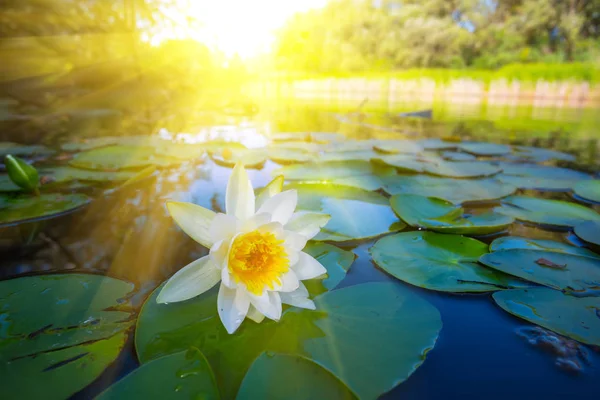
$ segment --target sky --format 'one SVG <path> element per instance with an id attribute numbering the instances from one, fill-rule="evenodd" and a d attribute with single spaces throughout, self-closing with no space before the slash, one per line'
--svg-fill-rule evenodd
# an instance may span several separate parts
<path id="1" fill-rule="evenodd" d="M 324 6 L 328 0 L 182 0 L 183 8 L 187 8 L 187 15 L 199 21 L 198 28 L 187 31 L 184 27 L 173 32 L 162 32 L 153 38 L 154 42 L 173 37 L 189 37 L 205 43 L 210 47 L 217 47 L 227 55 L 232 56 L 237 53 L 243 58 L 249 58 L 268 51 L 274 40 L 274 31 L 281 27 L 293 14 Z"/>

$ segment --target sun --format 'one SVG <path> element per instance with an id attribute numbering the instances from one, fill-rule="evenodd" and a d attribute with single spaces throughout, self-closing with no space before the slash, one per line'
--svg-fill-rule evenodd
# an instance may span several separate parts
<path id="1" fill-rule="evenodd" d="M 313 8 L 324 6 L 327 0 L 221 0 L 217 1 L 203 0 L 189 0 L 185 8 L 188 16 L 194 18 L 199 22 L 198 27 L 191 30 L 187 33 L 190 37 L 218 49 L 229 56 L 237 54 L 243 58 L 248 58 L 269 51 L 274 40 L 274 31 L 283 25 L 287 19 L 297 12 L 301 12 Z"/>

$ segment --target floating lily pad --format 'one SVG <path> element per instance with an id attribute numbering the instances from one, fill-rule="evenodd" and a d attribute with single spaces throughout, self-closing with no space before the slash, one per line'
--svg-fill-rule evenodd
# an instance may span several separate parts
<path id="1" fill-rule="evenodd" d="M 467 153 L 451 151 L 446 151 L 441 154 L 443 158 L 447 159 L 451 161 L 472 161 L 476 160 L 476 156 Z"/>
<path id="2" fill-rule="evenodd" d="M 515 146 L 515 149 L 518 151 L 517 155 L 528 159 L 534 162 L 544 162 L 552 160 L 567 161 L 572 162 L 576 161 L 576 157 L 570 154 L 548 149 L 534 147 L 524 146 Z"/>
<path id="3" fill-rule="evenodd" d="M 393 276 L 410 284 L 428 289 L 447 292 L 484 292 L 524 285 L 525 284 L 506 275 L 487 268 L 478 263 L 478 259 L 487 252 L 488 246 L 484 243 L 474 239 L 457 235 L 452 235 L 421 231 L 401 233 L 385 237 L 377 241 L 370 249 L 373 260 L 378 266 Z"/>
<path id="4" fill-rule="evenodd" d="M 496 303 L 506 311 L 525 320 L 581 342 L 592 345 L 600 346 L 600 319 L 598 315 L 600 308 L 600 297 L 576 297 L 564 294 L 558 291 L 546 288 L 532 288 L 521 290 L 509 290 L 496 293 L 492 296 Z"/>
<path id="5" fill-rule="evenodd" d="M 199 350 L 192 348 L 189 350 L 162 357 L 144 364 L 108 388 L 98 396 L 96 400 L 152 398 L 161 399 L 181 399 L 200 398 L 208 400 L 220 398 L 212 370 L 206 359 Z"/>
<path id="6" fill-rule="evenodd" d="M 511 236 L 506 236 L 494 240 L 490 246 L 490 251 L 494 252 L 495 251 L 515 249 L 526 249 L 557 252 L 589 257 L 600 257 L 599 255 L 587 249 L 578 247 L 564 243 L 551 240 L 542 240 Z"/>
<path id="7" fill-rule="evenodd" d="M 392 168 L 372 164 L 367 161 L 350 161 L 348 162 L 307 163 L 309 164 L 295 165 L 287 166 L 274 171 L 273 176 L 283 175 L 286 180 L 315 181 L 330 181 L 339 178 L 374 175 L 381 176 L 390 175 L 394 173 Z"/>
<path id="8" fill-rule="evenodd" d="M 124 181 L 132 178 L 136 173 L 132 171 L 113 171 L 115 172 L 103 171 L 88 170 L 70 167 L 66 166 L 67 167 L 60 167 L 44 169 L 40 171 L 41 175 L 51 178 L 52 181 L 58 183 L 73 181 L 103 182 Z"/>
<path id="9" fill-rule="evenodd" d="M 349 251 L 343 250 L 335 246 L 325 243 L 311 242 L 302 250 L 309 254 L 319 261 L 327 270 L 327 277 L 324 279 L 316 279 L 305 281 L 306 286 L 311 294 L 319 294 L 335 288 L 345 277 L 347 272 L 357 256 L 353 253 Z"/>
<path id="10" fill-rule="evenodd" d="M 7 174 L 3 174 L 1 175 L 0 176 L 0 192 L 19 192 L 23 190 L 13 182 Z"/>
<path id="11" fill-rule="evenodd" d="M 304 163 L 311 162 L 315 161 L 315 156 L 312 154 L 302 150 L 297 150 L 285 148 L 274 147 L 267 149 L 268 153 L 268 157 L 275 162 L 282 165 Z"/>
<path id="12" fill-rule="evenodd" d="M 245 376 L 236 398 L 241 399 L 310 399 L 347 400 L 356 399 L 355 395 L 339 380 L 331 373 L 311 360 L 299 356 L 270 353 L 263 353 L 254 362 Z"/>
<path id="13" fill-rule="evenodd" d="M 98 148 L 116 145 L 121 146 L 144 146 L 156 148 L 165 145 L 169 145 L 170 142 L 159 137 L 153 136 L 142 135 L 140 136 L 108 136 L 93 138 L 87 138 L 62 144 L 61 149 L 68 152 L 77 152 L 90 150 Z"/>
<path id="14" fill-rule="evenodd" d="M 111 278 L 93 275 L 68 274 L 27 277 L 0 281 L 0 306 L 3 320 L 8 324 L 0 337 L 0 381 L 4 398 L 32 398 L 63 399 L 69 397 L 95 380 L 117 357 L 126 342 L 132 312 L 124 308 L 117 311 L 119 299 L 123 298 L 134 288 L 131 284 Z"/>
<path id="15" fill-rule="evenodd" d="M 587 181 L 578 182 L 573 186 L 573 190 L 576 195 L 581 198 L 585 200 L 597 203 L 600 203 L 600 180 L 585 180 Z"/>
<path id="16" fill-rule="evenodd" d="M 574 231 L 577 236 L 586 242 L 596 246 L 600 246 L 600 221 L 587 221 L 575 226 Z"/>
<path id="17" fill-rule="evenodd" d="M 591 178 L 588 174 L 570 169 L 532 164 L 517 164 L 504 162 L 496 164 L 503 169 L 502 174 L 498 175 L 497 179 L 514 185 L 523 189 L 554 190 L 570 190 L 574 185 L 583 180 L 590 180 Z"/>
<path id="18" fill-rule="evenodd" d="M 460 178 L 472 178 L 492 176 L 500 172 L 501 169 L 486 162 L 455 162 L 438 159 L 425 158 L 421 159 L 402 155 L 393 155 L 389 156 L 380 156 L 376 158 L 377 161 L 397 168 L 401 170 L 447 177 Z"/>
<path id="19" fill-rule="evenodd" d="M 525 249 L 500 250 L 480 257 L 480 262 L 492 268 L 521 278 L 530 281 L 556 289 L 583 293 L 596 290 L 600 287 L 600 259 L 569 254 Z"/>
<path id="20" fill-rule="evenodd" d="M 344 141 L 346 139 L 345 135 L 339 133 L 331 132 L 333 133 L 325 132 L 311 132 L 310 135 L 310 140 L 313 142 L 323 143 L 336 142 Z"/>
<path id="21" fill-rule="evenodd" d="M 467 202 L 475 202 L 496 200 L 511 195 L 516 191 L 516 187 L 493 179 L 463 180 L 459 180 L 426 176 L 408 176 L 395 176 L 383 177 L 384 187 L 385 191 L 392 195 L 397 194 L 406 193 L 415 194 L 427 197 L 435 197 L 449 201 L 456 204 Z"/>
<path id="22" fill-rule="evenodd" d="M 349 151 L 342 152 L 332 151 L 327 151 L 319 157 L 319 162 L 340 162 L 365 161 L 369 161 L 373 158 L 381 156 L 373 150 L 369 150 Z"/>
<path id="23" fill-rule="evenodd" d="M 440 139 L 426 139 L 416 142 L 428 150 L 452 150 L 457 148 L 459 144 L 455 141 L 447 141 Z"/>
<path id="24" fill-rule="evenodd" d="M 519 220 L 559 228 L 565 228 L 574 226 L 587 220 L 600 221 L 600 215 L 591 209 L 581 205 L 564 201 L 544 199 L 522 196 L 513 196 L 503 199 L 503 205 L 495 209 L 496 212 L 511 216 Z"/>
<path id="25" fill-rule="evenodd" d="M 379 236 L 386 233 L 402 230 L 406 225 L 399 221 L 390 207 L 388 199 L 377 193 L 370 192 L 356 188 L 327 184 L 296 184 L 286 186 L 286 189 L 297 189 L 299 198 L 298 203 L 298 209 L 322 212 L 331 215 L 331 218 L 314 240 L 343 242 L 348 241 L 361 240 Z"/>
<path id="26" fill-rule="evenodd" d="M 155 147 L 155 154 L 162 156 L 176 158 L 182 160 L 189 160 L 198 161 L 202 159 L 206 151 L 205 146 L 200 143 L 193 144 L 185 143 L 173 143 L 165 142 L 165 143 Z"/>
<path id="27" fill-rule="evenodd" d="M 483 235 L 501 231 L 505 229 L 514 221 L 511 217 L 491 212 L 475 215 L 464 214 L 464 209 L 449 202 L 441 199 L 409 194 L 405 195 L 394 195 L 390 200 L 391 205 L 396 214 L 411 226 L 424 228 L 443 233 L 478 235 Z"/>
<path id="28" fill-rule="evenodd" d="M 0 158 L 4 158 L 6 155 L 10 154 L 16 156 L 26 156 L 47 155 L 52 155 L 56 151 L 45 146 L 39 145 L 23 145 L 11 142 L 0 142 Z"/>
<path id="29" fill-rule="evenodd" d="M 246 168 L 255 169 L 261 169 L 266 161 L 268 156 L 265 149 L 235 149 L 225 148 L 219 152 L 210 152 L 210 155 L 214 162 L 221 166 L 233 167 L 238 163 L 243 164 Z"/>
<path id="30" fill-rule="evenodd" d="M 420 153 L 424 151 L 424 147 L 420 144 L 416 142 L 407 140 L 383 140 L 378 142 L 373 145 L 374 150 L 384 153 L 393 153 L 391 154 L 404 153 L 413 154 Z"/>
<path id="31" fill-rule="evenodd" d="M 124 169 L 138 169 L 152 165 L 164 167 L 180 163 L 180 160 L 176 158 L 156 155 L 154 147 L 132 146 L 116 146 L 111 146 L 94 149 L 76 154 L 69 163 L 74 167 L 87 169 L 98 170 L 112 171 Z"/>
<path id="32" fill-rule="evenodd" d="M 459 145 L 459 148 L 468 153 L 480 156 L 496 156 L 508 154 L 512 151 L 511 147 L 507 145 L 491 143 L 479 142 L 464 142 Z"/>
<path id="33" fill-rule="evenodd" d="M 227 334 L 217 315 L 216 289 L 182 303 L 156 304 L 157 289 L 144 305 L 140 314 L 136 331 L 136 348 L 141 363 L 195 346 L 205 355 L 215 370 L 215 375 L 223 398 L 233 398 L 251 364 L 262 352 L 269 351 L 306 357 L 329 371 L 361 398 L 376 398 L 406 380 L 423 361 L 427 352 L 434 347 L 441 325 L 440 313 L 430 304 L 402 286 L 394 283 L 368 283 L 324 293 L 315 299 L 316 311 L 288 308 L 279 323 L 267 320 L 257 324 L 247 320 L 233 336 Z"/>
<path id="34" fill-rule="evenodd" d="M 9 225 L 60 216 L 76 210 L 90 202 L 90 198 L 82 194 L 44 194 L 40 196 L 25 195 L 4 199 L 4 204 L 0 209 L 0 226 Z"/>

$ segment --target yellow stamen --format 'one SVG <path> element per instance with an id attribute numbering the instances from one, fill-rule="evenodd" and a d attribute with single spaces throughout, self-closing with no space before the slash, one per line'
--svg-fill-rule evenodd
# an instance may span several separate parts
<path id="1" fill-rule="evenodd" d="M 237 284 L 241 282 L 245 284 L 249 292 L 258 295 L 262 293 L 266 286 L 273 290 L 275 284 L 281 284 L 281 276 L 289 270 L 289 260 L 283 245 L 283 240 L 278 240 L 273 233 L 268 232 L 254 231 L 237 236 L 231 246 L 228 261 L 229 270 Z"/>

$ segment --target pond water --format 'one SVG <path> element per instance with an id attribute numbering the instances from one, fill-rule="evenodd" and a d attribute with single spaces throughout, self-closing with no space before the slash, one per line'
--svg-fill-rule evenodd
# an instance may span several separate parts
<path id="1" fill-rule="evenodd" d="M 495 135 L 484 135 L 481 124 L 463 124 L 377 113 L 355 113 L 286 108 L 250 118 L 200 117 L 197 127 L 180 134 L 164 129 L 157 136 L 79 138 L 66 135 L 41 147 L 0 144 L 0 152 L 32 161 L 42 178 L 41 197 L 21 192 L 3 172 L 0 176 L 0 279 L 0 382 L 10 398 L 108 398 L 228 398 L 278 398 L 284 395 L 299 398 L 478 399 L 592 397 L 600 387 L 600 252 L 600 190 L 596 143 L 570 141 L 568 135 L 518 136 L 494 127 Z M 179 229 L 164 206 L 167 200 L 193 203 L 220 212 L 224 211 L 225 188 L 234 163 L 245 163 L 254 188 L 264 187 L 280 173 L 286 180 L 285 187 L 299 190 L 299 209 L 332 216 L 306 250 L 327 267 L 328 279 L 307 285 L 318 306 L 316 311 L 287 310 L 279 323 L 245 321 L 239 331 L 227 336 L 216 315 L 215 289 L 187 302 L 157 306 L 155 289 L 184 266 L 209 252 Z"/>

